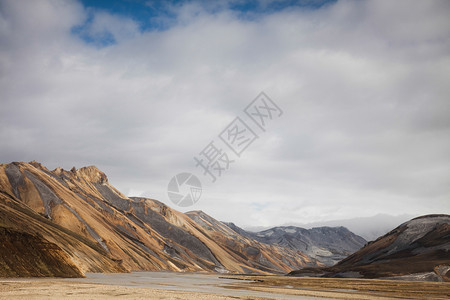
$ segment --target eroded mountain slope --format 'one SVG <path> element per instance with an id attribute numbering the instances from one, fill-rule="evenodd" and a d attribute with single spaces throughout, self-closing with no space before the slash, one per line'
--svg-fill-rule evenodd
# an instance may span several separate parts
<path id="1" fill-rule="evenodd" d="M 8 228 L 0 227 L 0 239 L 2 242 L 0 245 L 0 277 L 83 277 L 82 273 L 65 252 L 57 245 L 48 241 L 40 235 L 34 235 L 27 233 L 18 231 Z"/>
<path id="2" fill-rule="evenodd" d="M 360 250 L 341 261 L 333 267 L 316 269 L 305 269 L 292 272 L 291 275 L 307 275 L 335 277 L 341 276 L 374 278 L 387 277 L 396 277 L 415 274 L 420 278 L 438 281 L 449 281 L 450 267 L 450 215 L 427 215 L 410 220 L 402 224 L 387 234 L 368 244 Z"/>
<path id="3" fill-rule="evenodd" d="M 216 271 L 263 273 L 282 273 L 307 265 L 316 265 L 315 261 L 302 253 L 279 247 L 265 245 L 242 236 L 237 239 L 244 241 L 237 244 L 230 244 L 228 233 L 220 230 L 207 230 L 186 215 L 170 208 L 159 201 L 141 198 L 128 198 L 110 185 L 105 174 L 93 166 L 67 171 L 60 168 L 50 171 L 37 162 L 0 165 L 0 190 L 2 195 L 2 212 L 5 216 L 26 213 L 15 221 L 6 218 L 4 222 L 23 232 L 30 232 L 40 234 L 49 241 L 58 245 L 83 272 L 90 271 L 110 272 L 129 270 Z M 26 218 L 35 220 L 28 226 Z M 54 233 L 50 228 L 59 228 Z"/>

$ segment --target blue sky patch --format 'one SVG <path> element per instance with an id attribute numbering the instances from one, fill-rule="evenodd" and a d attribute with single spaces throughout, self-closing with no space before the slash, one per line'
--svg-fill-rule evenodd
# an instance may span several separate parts
<path id="1" fill-rule="evenodd" d="M 254 20 L 266 15 L 289 9 L 303 9 L 308 10 L 320 8 L 325 5 L 336 2 L 338 0 L 286 0 L 264 1 L 256 0 L 242 1 L 238 0 L 222 1 L 215 2 L 211 1 L 189 1 L 185 0 L 181 1 L 141 0 L 80 0 L 83 5 L 88 12 L 89 16 L 85 23 L 79 26 L 73 27 L 72 33 L 78 36 L 87 43 L 99 47 L 104 47 L 112 45 L 116 43 L 113 35 L 109 32 L 105 32 L 98 34 L 92 34 L 88 27 L 92 24 L 93 16 L 96 12 L 103 12 L 122 17 L 131 19 L 138 24 L 139 28 L 142 32 L 149 31 L 161 31 L 169 29 L 172 25 L 176 23 L 177 16 L 173 10 L 174 7 L 180 6 L 193 3 L 198 4 L 206 11 L 213 14 L 225 10 L 229 10 L 235 13 L 239 18 L 249 20 Z"/>

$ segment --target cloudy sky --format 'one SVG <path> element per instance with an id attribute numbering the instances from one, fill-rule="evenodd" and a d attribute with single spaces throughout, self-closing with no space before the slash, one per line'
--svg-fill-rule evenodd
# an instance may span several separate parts
<path id="1" fill-rule="evenodd" d="M 49 168 L 95 165 L 108 175 L 110 183 L 129 196 L 145 196 L 158 199 L 182 211 L 200 209 L 221 220 L 232 221 L 242 226 L 267 226 L 293 222 L 301 223 L 370 216 L 380 213 L 403 214 L 450 213 L 450 1 L 292 1 L 272 0 L 203 2 L 199 1 L 170 2 L 164 1 L 0 1 L 0 163 L 37 160 Z M 198 176 L 203 188 L 201 199 L 191 207 L 177 208 L 167 197 L 167 187 L 172 176 L 188 171 Z M 239 115 L 259 136 L 238 158 L 219 141 L 218 135 Z M 270 121 L 265 131 L 257 130 L 242 110 L 263 90 L 284 112 Z M 235 161 L 213 182 L 195 164 L 194 158 L 212 141 Z"/>

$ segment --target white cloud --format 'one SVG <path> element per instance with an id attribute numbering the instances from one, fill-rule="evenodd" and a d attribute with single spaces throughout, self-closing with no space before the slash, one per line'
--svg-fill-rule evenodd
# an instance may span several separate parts
<path id="1" fill-rule="evenodd" d="M 411 213 L 448 212 L 450 147 L 450 114 L 448 78 L 450 74 L 450 25 L 448 20 L 449 4 L 445 1 L 340 1 L 317 10 L 290 9 L 263 16 L 251 21 L 239 18 L 229 10 L 212 13 L 198 4 L 170 7 L 178 17 L 169 29 L 162 31 L 140 32 L 136 22 L 104 12 L 96 13 L 86 28 L 92 36 L 108 32 L 114 36 L 116 44 L 103 48 L 84 43 L 71 29 L 85 23 L 89 14 L 76 2 L 31 1 L 26 4 L 16 1 L 3 1 L 0 5 L 0 102 L 0 154 L 1 162 L 38 160 L 51 168 L 95 164 L 108 174 L 111 182 L 123 191 L 135 191 L 167 202 L 166 187 L 170 177 L 178 172 L 195 170 L 193 158 L 263 89 L 286 112 L 232 167 L 217 183 L 209 185 L 207 177 L 201 178 L 205 186 L 203 197 L 192 209 L 202 209 L 220 219 L 233 221 L 242 225 L 273 225 L 288 222 L 305 222 L 379 213 Z"/>

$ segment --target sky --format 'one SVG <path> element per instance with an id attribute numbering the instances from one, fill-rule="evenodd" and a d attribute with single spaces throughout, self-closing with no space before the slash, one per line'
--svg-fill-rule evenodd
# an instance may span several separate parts
<path id="1" fill-rule="evenodd" d="M 37 160 L 50 169 L 94 165 L 107 174 L 110 183 L 128 196 L 139 196 L 157 199 L 180 211 L 201 210 L 220 220 L 233 222 L 244 227 L 316 222 L 384 214 L 395 215 L 418 215 L 450 212 L 450 1 L 284 1 L 280 0 L 178 1 L 10 1 L 0 0 L 0 163 Z M 170 201 L 167 191 L 170 180 L 179 173 L 190 173 L 198 178 L 202 187 L 200 200 L 188 207 L 179 207 Z M 229 134 L 237 117 L 257 137 L 237 156 L 220 138 L 221 133 Z M 229 158 L 228 167 L 216 175 L 216 181 L 194 160 L 207 153 L 208 145 L 215 145 L 222 162 Z M 265 113 L 265 126 L 262 130 L 244 111 L 254 103 Z M 270 106 L 276 105 L 280 111 L 263 110 L 260 94 Z"/>

